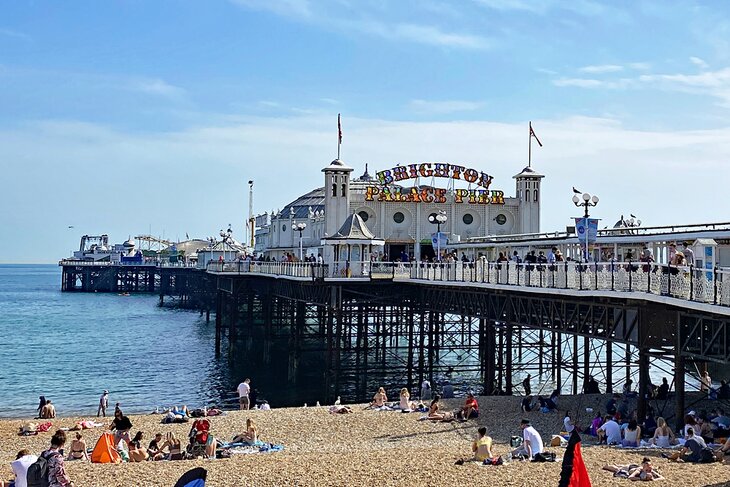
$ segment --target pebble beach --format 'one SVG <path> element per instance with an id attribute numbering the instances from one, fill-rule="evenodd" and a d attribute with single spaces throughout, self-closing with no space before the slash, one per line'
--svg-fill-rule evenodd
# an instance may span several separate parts
<path id="1" fill-rule="evenodd" d="M 518 397 L 479 397 L 481 417 L 467 422 L 436 423 L 417 420 L 421 414 L 366 410 L 364 405 L 351 405 L 355 413 L 345 415 L 330 415 L 327 407 L 285 408 L 266 411 L 230 411 L 224 416 L 211 418 L 213 435 L 227 441 L 244 429 L 246 418 L 253 418 L 257 423 L 262 441 L 285 445 L 283 452 L 237 455 L 229 459 L 146 462 L 115 465 L 67 462 L 67 471 L 77 487 L 173 486 L 182 473 L 200 465 L 208 470 L 208 486 L 277 486 L 412 485 L 454 486 L 467 484 L 477 486 L 557 486 L 564 447 L 548 447 L 560 457 L 556 463 L 513 462 L 500 466 L 485 466 L 468 462 L 461 466 L 454 464 L 457 459 L 471 457 L 471 443 L 479 426 L 486 426 L 495 443 L 494 454 L 502 454 L 508 452 L 510 436 L 519 434 L 519 421 L 523 416 L 530 419 L 546 441 L 559 432 L 563 415 L 558 413 L 520 412 Z M 622 449 L 597 445 L 593 438 L 584 435 L 583 454 L 593 486 L 618 486 L 630 483 L 600 469 L 607 463 L 622 464 L 639 463 L 644 455 L 653 457 L 655 466 L 666 478 L 660 485 L 689 487 L 730 486 L 730 464 L 699 465 L 671 463 L 661 458 L 659 449 Z M 50 431 L 33 436 L 17 436 L 18 429 L 27 419 L 0 420 L 0 479 L 8 480 L 12 477 L 9 465 L 19 450 L 26 448 L 36 454 L 47 448 L 54 429 L 73 427 L 77 421 L 96 417 L 56 417 Z M 156 432 L 166 433 L 172 431 L 180 438 L 186 439 L 191 424 L 160 424 L 160 415 L 129 416 L 134 426 L 132 432 L 143 431 L 145 447 Z M 583 410 L 589 406 L 599 411 L 607 396 L 561 397 L 561 408 L 581 408 L 579 422 L 586 423 L 591 415 Z M 81 432 L 89 447 L 93 447 L 105 428 L 97 428 Z M 446 409 L 459 408 L 462 399 L 443 400 Z"/>

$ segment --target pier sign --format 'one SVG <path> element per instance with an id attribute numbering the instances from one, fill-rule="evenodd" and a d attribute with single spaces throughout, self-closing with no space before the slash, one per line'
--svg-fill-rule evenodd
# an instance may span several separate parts
<path id="1" fill-rule="evenodd" d="M 477 189 L 453 189 L 453 203 L 484 204 L 504 204 L 504 192 L 499 190 L 489 190 L 493 177 L 484 172 L 458 165 L 446 163 L 427 163 L 400 165 L 390 169 L 377 172 L 376 178 L 380 185 L 370 185 L 366 187 L 365 201 L 429 203 L 447 203 L 447 189 L 423 185 L 406 188 L 391 185 L 405 180 L 424 178 L 443 178 L 452 180 L 462 180 L 468 183 L 477 185 Z"/>

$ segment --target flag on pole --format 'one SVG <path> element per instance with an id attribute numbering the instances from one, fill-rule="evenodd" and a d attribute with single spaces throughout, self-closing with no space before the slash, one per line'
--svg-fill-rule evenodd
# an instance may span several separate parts
<path id="1" fill-rule="evenodd" d="M 530 136 L 535 138 L 540 147 L 544 146 L 536 135 L 531 125 L 531 123 L 530 121 L 529 128 L 530 132 Z"/>
<path id="2" fill-rule="evenodd" d="M 559 487 L 591 487 L 591 482 L 584 462 L 582 457 L 581 448 L 581 439 L 575 428 L 572 433 L 566 450 L 563 459 L 559 483 Z"/>
<path id="3" fill-rule="evenodd" d="M 342 142 L 342 135 L 341 120 L 341 116 L 338 112 L 338 140 L 340 145 Z"/>

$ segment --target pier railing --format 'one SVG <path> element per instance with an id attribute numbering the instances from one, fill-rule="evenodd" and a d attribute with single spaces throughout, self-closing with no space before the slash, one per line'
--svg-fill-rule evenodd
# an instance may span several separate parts
<path id="1" fill-rule="evenodd" d="M 677 266 L 640 262 L 597 262 L 584 264 L 573 262 L 559 262 L 552 264 L 532 264 L 508 262 L 492 263 L 479 261 L 475 262 L 431 263 L 411 263 L 409 279 L 443 282 L 464 282 L 488 285 L 508 285 L 555 289 L 565 289 L 587 291 L 612 291 L 646 293 L 677 298 L 689 301 L 730 306 L 730 272 L 716 269 L 700 269 L 690 266 Z"/>
<path id="2" fill-rule="evenodd" d="M 467 283 L 488 287 L 492 285 L 505 285 L 535 288 L 587 291 L 608 291 L 645 293 L 702 303 L 730 306 L 730 271 L 640 262 L 597 262 L 584 264 L 573 262 L 559 262 L 552 264 L 534 264 L 507 262 L 497 263 L 480 260 L 475 262 L 427 263 L 416 262 L 400 263 L 369 261 L 339 262 L 328 265 L 300 262 L 257 262 L 247 261 L 225 262 L 209 262 L 207 268 L 208 272 L 239 274 L 257 274 L 319 280 L 362 279 L 376 280 L 383 279 Z"/>

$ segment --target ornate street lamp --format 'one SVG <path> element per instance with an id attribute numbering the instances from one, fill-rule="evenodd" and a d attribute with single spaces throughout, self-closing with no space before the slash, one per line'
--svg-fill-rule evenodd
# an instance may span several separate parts
<path id="1" fill-rule="evenodd" d="M 437 213 L 429 215 L 428 219 L 430 223 L 437 225 L 437 261 L 441 262 L 440 247 L 441 234 L 440 229 L 441 225 L 446 223 L 447 219 L 446 212 L 443 210 L 439 210 Z"/>
<path id="2" fill-rule="evenodd" d="M 307 226 L 304 222 L 299 223 L 293 222 L 292 227 L 292 231 L 299 231 L 299 260 L 303 262 L 303 254 L 302 235 Z"/>
<path id="3" fill-rule="evenodd" d="M 584 222 L 585 244 L 585 258 L 587 263 L 589 248 L 588 242 L 589 238 L 589 207 L 594 207 L 598 204 L 599 200 L 598 196 L 587 193 L 583 193 L 581 197 L 579 197 L 580 192 L 573 187 L 574 195 L 572 199 L 575 206 L 584 208 Z"/>

